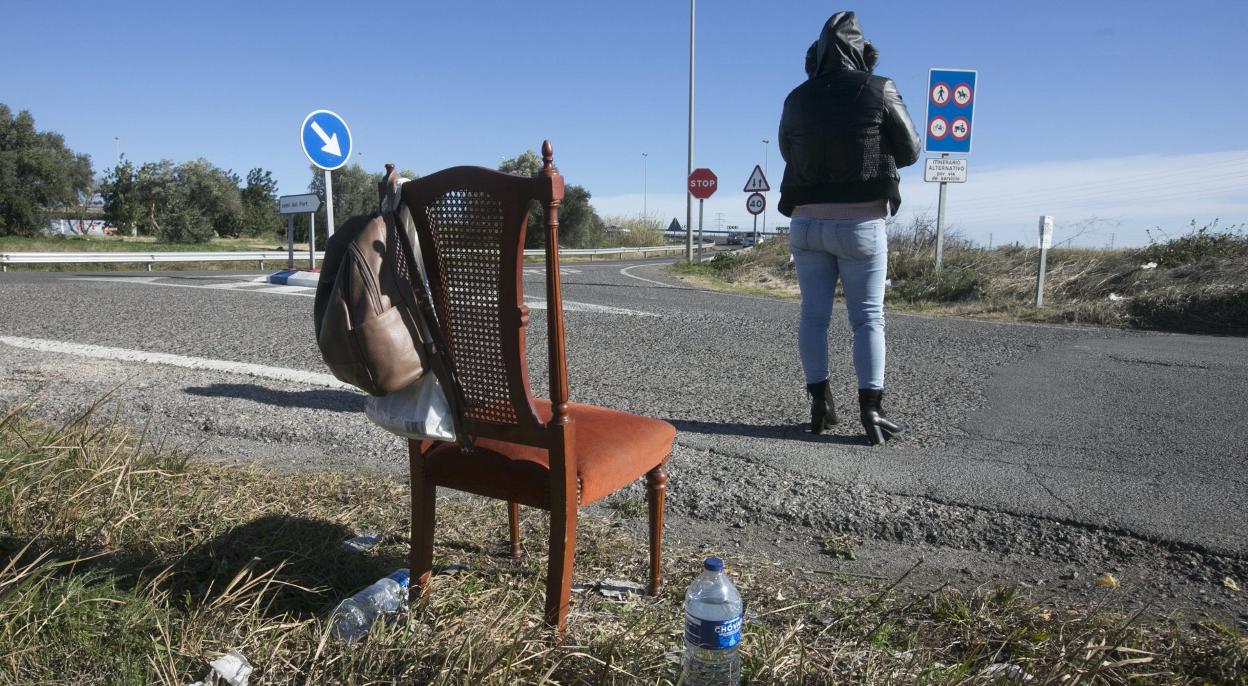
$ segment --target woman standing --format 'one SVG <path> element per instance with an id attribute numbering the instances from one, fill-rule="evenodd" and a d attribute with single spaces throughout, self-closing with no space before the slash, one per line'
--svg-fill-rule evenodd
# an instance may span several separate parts
<path id="1" fill-rule="evenodd" d="M 920 141 L 893 81 L 872 73 L 878 52 L 865 40 L 854 12 L 840 12 L 830 17 L 806 56 L 807 80 L 792 91 L 785 100 L 778 141 L 786 166 L 781 187 L 780 212 L 791 218 L 790 241 L 802 297 L 798 347 L 811 400 L 811 431 L 817 434 L 837 421 L 828 381 L 828 332 L 836 284 L 840 280 L 853 333 L 853 358 L 858 380 L 860 415 L 869 442 L 876 446 L 904 429 L 883 414 L 885 347 L 883 303 L 888 251 L 884 220 L 900 206 L 899 168 L 913 164 L 919 156 Z"/>

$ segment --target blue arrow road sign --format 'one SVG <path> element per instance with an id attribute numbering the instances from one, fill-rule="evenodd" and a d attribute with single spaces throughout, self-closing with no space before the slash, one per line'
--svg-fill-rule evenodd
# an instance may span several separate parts
<path id="1" fill-rule="evenodd" d="M 304 153 L 314 165 L 325 170 L 332 170 L 342 167 L 349 160 L 351 149 L 351 134 L 344 120 L 334 112 L 327 110 L 315 110 L 306 117 L 301 128 L 301 139 Z"/>
<path id="2" fill-rule="evenodd" d="M 977 70 L 931 69 L 929 73 L 929 83 L 927 103 L 926 131 L 924 137 L 926 152 L 936 152 L 970 154 L 971 144 L 973 128 L 973 114 L 977 92 Z"/>

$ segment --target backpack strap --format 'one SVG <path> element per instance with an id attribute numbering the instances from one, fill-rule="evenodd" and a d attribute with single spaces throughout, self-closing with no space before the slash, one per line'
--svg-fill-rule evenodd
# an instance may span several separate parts
<path id="1" fill-rule="evenodd" d="M 387 204 L 383 202 L 381 215 L 387 227 L 387 256 L 396 266 L 403 262 L 404 270 L 410 277 L 408 281 L 409 288 L 399 289 L 407 307 L 414 316 L 416 326 L 425 347 L 426 357 L 446 396 L 455 421 L 457 441 L 465 452 L 472 452 L 472 439 L 465 430 L 467 404 L 435 312 L 428 286 L 424 262 L 418 247 L 414 246 L 403 223 L 410 223 L 410 215 L 402 217 L 404 206 L 399 203 L 397 211 L 384 211 Z"/>

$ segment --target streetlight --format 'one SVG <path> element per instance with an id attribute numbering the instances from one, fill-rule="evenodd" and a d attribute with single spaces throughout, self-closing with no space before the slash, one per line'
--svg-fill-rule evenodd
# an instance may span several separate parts
<path id="1" fill-rule="evenodd" d="M 642 152 L 643 162 L 643 217 L 648 218 L 647 185 L 647 167 L 648 153 Z"/>
<path id="2" fill-rule="evenodd" d="M 764 146 L 765 159 L 764 166 L 764 176 L 767 176 L 767 172 L 769 151 L 769 139 L 761 139 Z M 766 204 L 764 204 L 763 217 L 763 233 L 766 234 Z"/>
<path id="3" fill-rule="evenodd" d="M 115 136 L 116 155 L 118 164 L 122 163 L 121 162 L 120 143 L 120 136 Z"/>

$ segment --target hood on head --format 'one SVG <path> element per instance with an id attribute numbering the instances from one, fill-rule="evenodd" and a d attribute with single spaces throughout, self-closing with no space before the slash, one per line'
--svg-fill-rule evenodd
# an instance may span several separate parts
<path id="1" fill-rule="evenodd" d="M 850 11 L 836 13 L 827 20 L 818 39 L 807 52 L 806 61 L 806 71 L 809 78 L 843 70 L 871 71 L 873 65 L 869 65 L 865 55 L 868 43 L 864 38 L 855 13 Z"/>

